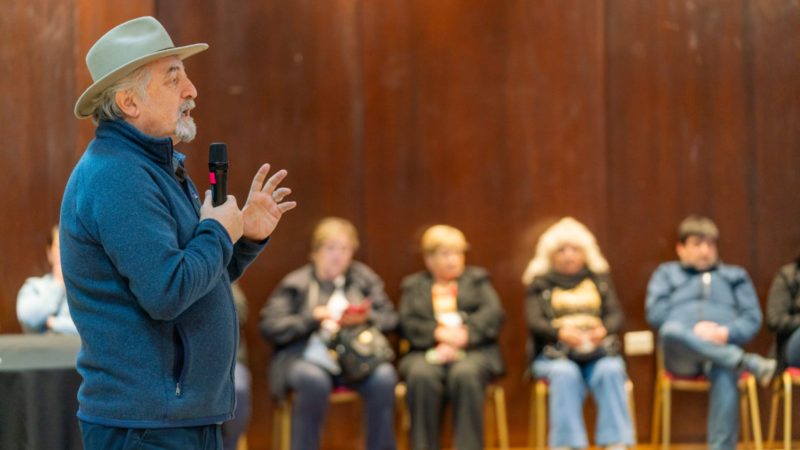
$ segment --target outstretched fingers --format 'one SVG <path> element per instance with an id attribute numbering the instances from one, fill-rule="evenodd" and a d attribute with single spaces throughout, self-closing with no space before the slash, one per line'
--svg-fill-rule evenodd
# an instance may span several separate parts
<path id="1" fill-rule="evenodd" d="M 265 184 L 265 181 L 270 170 L 270 164 L 264 163 L 259 169 L 255 175 L 251 185 L 250 192 L 253 193 L 261 191 Z"/>
<path id="2" fill-rule="evenodd" d="M 282 214 L 290 210 L 295 208 L 297 204 L 296 201 L 285 201 L 287 202 L 282 202 L 277 205 Z"/>

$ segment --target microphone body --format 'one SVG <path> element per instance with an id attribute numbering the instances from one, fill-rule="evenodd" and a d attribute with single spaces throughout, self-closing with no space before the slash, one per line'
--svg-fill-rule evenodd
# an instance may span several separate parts
<path id="1" fill-rule="evenodd" d="M 215 207 L 225 203 L 227 196 L 227 180 L 228 162 L 227 147 L 225 143 L 211 143 L 209 149 L 209 176 L 212 194 L 212 205 Z"/>

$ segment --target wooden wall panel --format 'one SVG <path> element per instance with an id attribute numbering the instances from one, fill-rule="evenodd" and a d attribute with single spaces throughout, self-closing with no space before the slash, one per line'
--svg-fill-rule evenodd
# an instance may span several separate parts
<path id="1" fill-rule="evenodd" d="M 675 258 L 674 247 L 677 223 L 689 213 L 707 214 L 716 220 L 721 230 L 720 253 L 725 261 L 748 266 L 752 262 L 751 243 L 740 236 L 753 235 L 753 202 L 749 181 L 751 175 L 749 135 L 746 112 L 747 101 L 743 52 L 744 26 L 741 10 L 719 2 L 627 2 L 610 2 L 607 17 L 607 102 L 609 161 L 609 212 L 616 231 L 611 238 L 610 257 L 630 329 L 645 329 L 643 310 L 646 284 L 654 268 L 662 261 Z M 692 424 L 705 423 L 705 399 L 701 398 L 694 403 L 701 406 L 674 417 L 675 440 L 703 440 L 705 429 Z M 652 359 L 638 357 L 629 361 L 636 380 L 652 380 Z M 637 405 L 640 413 L 650 410 L 652 382 L 639 382 L 637 386 Z M 645 425 L 640 422 L 640 435 L 645 435 Z"/>
<path id="2" fill-rule="evenodd" d="M 463 229 L 472 245 L 467 262 L 489 268 L 509 317 L 501 340 L 509 372 L 502 382 L 508 393 L 513 446 L 523 446 L 527 438 L 528 386 L 521 374 L 525 371 L 522 273 L 540 233 L 559 216 L 573 215 L 594 230 L 611 266 L 630 330 L 645 329 L 643 305 L 647 280 L 658 263 L 674 257 L 675 227 L 690 211 L 710 215 L 720 224 L 722 258 L 750 269 L 760 295 L 764 296 L 775 270 L 800 248 L 799 210 L 791 195 L 800 185 L 800 112 L 799 7 L 792 1 L 607 0 L 602 2 L 505 0 L 267 1 L 150 1 L 120 4 L 95 0 L 10 2 L 0 20 L 0 129 L 7 141 L 2 155 L 19 165 L 9 174 L 16 192 L 5 201 L 0 250 L 14 258 L 0 274 L 0 332 L 18 332 L 14 311 L 15 293 L 26 276 L 47 271 L 42 248 L 50 222 L 55 221 L 65 179 L 93 133 L 91 123 L 74 120 L 71 106 L 90 81 L 82 58 L 95 39 L 112 26 L 137 15 L 152 14 L 163 21 L 176 43 L 209 42 L 211 49 L 187 61 L 187 70 L 198 89 L 198 140 L 179 147 L 189 155 L 189 170 L 198 185 L 204 188 L 208 143 L 228 142 L 231 156 L 231 190 L 243 204 L 251 176 L 262 161 L 288 170 L 298 209 L 287 215 L 266 252 L 242 279 L 252 313 L 246 328 L 254 386 L 254 414 L 249 436 L 250 449 L 269 449 L 271 409 L 265 371 L 271 352 L 257 333 L 257 314 L 280 277 L 307 261 L 309 233 L 317 220 L 332 213 L 353 220 L 361 232 L 362 248 L 357 255 L 384 276 L 390 296 L 397 301 L 402 277 L 423 267 L 416 245 L 423 228 L 442 221 Z M 325 449 L 361 448 L 360 407 L 336 407 L 325 426 Z M 636 385 L 639 438 L 648 439 L 653 369 L 652 357 L 629 358 L 629 372 Z M 688 407 L 674 423 L 676 441 L 704 440 L 706 396 L 679 396 Z M 763 331 L 750 348 L 765 353 L 772 337 Z"/>
<path id="3" fill-rule="evenodd" d="M 800 184 L 800 124 L 800 80 L 796 56 L 800 47 L 800 35 L 794 31 L 800 27 L 800 4 L 789 2 L 749 2 L 745 11 L 748 17 L 748 55 L 752 70 L 748 71 L 751 101 L 750 118 L 753 129 L 752 143 L 754 152 L 752 159 L 753 180 L 749 187 L 756 192 L 755 212 L 756 226 L 754 240 L 755 263 L 752 270 L 760 292 L 765 294 L 777 269 L 800 253 L 800 203 L 794 200 L 794 194 Z"/>

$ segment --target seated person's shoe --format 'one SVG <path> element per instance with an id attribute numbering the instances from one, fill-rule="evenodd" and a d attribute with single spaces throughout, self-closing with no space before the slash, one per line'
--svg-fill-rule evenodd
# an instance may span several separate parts
<path id="1" fill-rule="evenodd" d="M 776 370 L 777 362 L 775 359 L 768 359 L 754 353 L 746 353 L 743 359 L 743 365 L 748 371 L 754 375 L 758 382 L 763 387 L 768 386 Z"/>

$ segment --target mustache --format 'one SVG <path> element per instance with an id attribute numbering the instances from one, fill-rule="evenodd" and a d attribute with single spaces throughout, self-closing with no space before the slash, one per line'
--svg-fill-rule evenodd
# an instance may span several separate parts
<path id="1" fill-rule="evenodd" d="M 179 115 L 185 113 L 183 112 L 189 111 L 195 108 L 196 105 L 193 99 L 188 99 L 181 104 L 179 112 Z"/>

